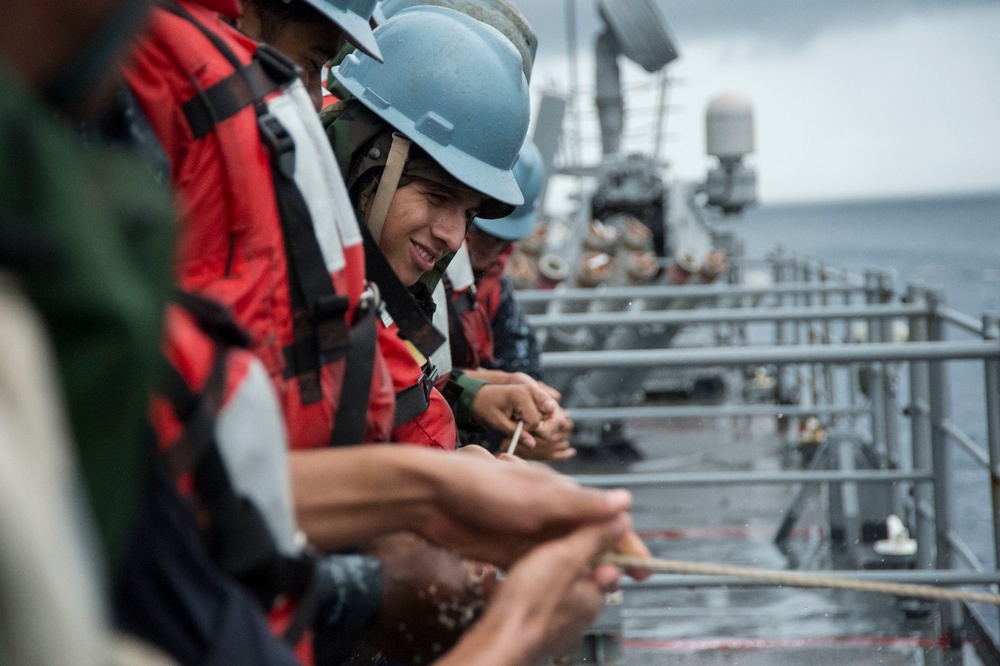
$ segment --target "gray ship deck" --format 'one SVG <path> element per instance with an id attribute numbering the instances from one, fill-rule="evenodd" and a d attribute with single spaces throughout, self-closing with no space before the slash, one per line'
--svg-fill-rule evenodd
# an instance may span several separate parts
<path id="1" fill-rule="evenodd" d="M 980 664 L 969 645 L 948 650 L 934 614 L 925 603 L 906 602 L 887 595 L 836 590 L 738 586 L 677 587 L 676 577 L 655 576 L 653 582 L 625 587 L 623 605 L 606 613 L 599 623 L 609 630 L 620 626 L 624 664 L 888 664 Z M 799 486 L 786 484 L 732 484 L 723 490 L 717 485 L 635 488 L 634 523 L 655 557 L 776 569 L 825 570 L 841 567 L 829 543 L 824 494 L 818 489 L 810 494 L 783 553 L 772 540 Z M 563 472 L 588 475 L 629 472 L 766 472 L 798 467 L 797 449 L 787 435 L 778 434 L 774 417 L 675 418 L 668 421 L 638 420 L 629 423 L 629 433 L 646 457 L 632 464 L 590 460 L 562 464 Z M 583 663 L 617 663 L 615 657 L 600 660 L 591 654 Z"/>

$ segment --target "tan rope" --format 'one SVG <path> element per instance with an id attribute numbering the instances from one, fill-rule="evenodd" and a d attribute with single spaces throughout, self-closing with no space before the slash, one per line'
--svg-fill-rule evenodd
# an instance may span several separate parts
<path id="1" fill-rule="evenodd" d="M 1000 595 L 921 585 L 871 581 L 847 578 L 841 578 L 798 572 L 778 571 L 736 566 L 680 561 L 654 558 L 642 558 L 611 554 L 604 556 L 603 561 L 624 568 L 646 569 L 659 573 L 740 577 L 795 587 L 832 588 L 892 594 L 902 596 L 947 601 L 980 602 L 1000 606 Z"/>

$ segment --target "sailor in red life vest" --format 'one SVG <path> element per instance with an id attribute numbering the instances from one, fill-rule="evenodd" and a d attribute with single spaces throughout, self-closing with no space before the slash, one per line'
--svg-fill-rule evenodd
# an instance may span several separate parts
<path id="1" fill-rule="evenodd" d="M 169 176 L 182 205 L 176 281 L 181 287 L 221 302 L 251 338 L 251 350 L 260 359 L 278 395 L 289 447 L 296 450 L 388 440 L 395 401 L 391 380 L 377 345 L 375 329 L 376 294 L 366 287 L 361 237 L 339 172 L 297 68 L 277 51 L 248 39 L 222 19 L 238 19 L 241 5 L 235 0 L 167 0 L 154 10 L 150 25 L 125 72 L 126 81 L 169 159 Z M 326 47 L 334 51 L 343 33 L 367 53 L 379 54 L 368 24 L 374 1 L 300 0 L 324 20 L 316 25 Z M 201 351 L 210 355 L 176 368 L 195 394 L 200 389 L 187 369 L 211 363 L 212 344 L 203 344 L 196 326 L 172 326 L 168 340 L 179 359 L 196 359 Z M 271 612 L 272 628 L 283 634 L 293 617 L 272 602 L 294 597 L 305 588 L 294 586 L 262 601 Z M 169 418 L 157 420 L 160 441 L 169 442 Z M 308 663 L 310 642 L 300 641 L 299 656 Z M 285 437 L 270 440 L 271 451 L 284 449 Z M 270 476 L 257 480 L 266 486 L 275 480 Z M 266 416 L 254 411 L 253 424 Z"/>
<path id="2" fill-rule="evenodd" d="M 557 402 L 561 395 L 540 381 L 539 355 L 534 335 L 513 295 L 513 284 L 503 275 L 507 260 L 513 251 L 515 242 L 531 233 L 534 228 L 544 185 L 544 168 L 541 155 L 531 138 L 525 140 L 514 168 L 514 174 L 526 201 L 506 218 L 493 220 L 476 218 L 465 239 L 475 282 L 473 292 L 475 303 L 459 310 L 464 297 L 460 294 L 453 296 L 449 303 L 462 321 L 461 331 L 467 335 L 464 340 L 452 338 L 453 361 L 457 364 L 465 360 L 469 378 L 498 383 L 522 383 L 549 393 Z M 518 450 L 521 456 L 541 460 L 560 460 L 576 455 L 569 439 L 574 423 L 567 412 L 557 406 L 534 430 L 536 445 Z"/>
<path id="3" fill-rule="evenodd" d="M 254 352 L 261 358 L 278 391 L 293 449 L 388 440 L 394 397 L 386 365 L 374 344 L 374 296 L 366 290 L 362 240 L 344 190 L 333 185 L 341 179 L 313 113 L 314 106 L 299 79 L 297 68 L 274 50 L 251 41 L 222 20 L 240 16 L 238 0 L 168 0 L 154 10 L 151 24 L 125 71 L 127 84 L 147 115 L 170 161 L 170 177 L 182 205 L 177 280 L 182 288 L 212 297 L 230 308 L 239 324 L 251 334 Z M 378 55 L 367 16 L 358 3 L 307 0 L 333 18 L 360 49 Z"/>
<path id="4" fill-rule="evenodd" d="M 393 376 L 397 405 L 393 440 L 452 450 L 457 439 L 454 418 L 449 405 L 434 386 L 438 376 L 428 359 L 444 339 L 431 325 L 432 292 L 452 255 L 462 244 L 468 225 L 475 216 L 503 217 L 523 200 L 511 170 L 527 128 L 529 111 L 527 86 L 517 51 L 499 32 L 461 13 L 440 7 L 416 7 L 393 16 L 375 30 L 386 58 L 384 66 L 357 52 L 348 56 L 331 73 L 354 98 L 323 110 L 323 119 L 357 211 L 366 224 L 366 263 L 369 276 L 378 285 L 387 310 L 381 321 L 379 341 Z M 488 412 L 512 433 L 519 418 L 531 429 L 543 416 L 530 392 L 495 386 L 482 393 L 481 405 L 492 404 Z"/>

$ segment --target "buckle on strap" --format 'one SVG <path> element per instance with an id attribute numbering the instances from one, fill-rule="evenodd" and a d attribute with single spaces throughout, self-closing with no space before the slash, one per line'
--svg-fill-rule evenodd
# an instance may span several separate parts
<path id="1" fill-rule="evenodd" d="M 430 395 L 438 378 L 438 368 L 429 362 L 424 364 L 422 376 L 417 383 L 396 393 L 396 404 L 394 418 L 394 427 L 398 427 L 423 413 L 428 409 L 430 402 Z"/>
<path id="2" fill-rule="evenodd" d="M 262 136 L 270 149 L 279 155 L 284 155 L 289 153 L 294 154 L 295 143 L 293 137 L 276 116 L 270 113 L 265 113 L 260 115 L 258 123 Z"/>

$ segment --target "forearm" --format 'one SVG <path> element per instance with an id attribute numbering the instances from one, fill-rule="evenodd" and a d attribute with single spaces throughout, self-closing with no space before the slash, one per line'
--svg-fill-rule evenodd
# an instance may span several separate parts
<path id="1" fill-rule="evenodd" d="M 408 447 L 383 445 L 336 448 L 291 452 L 289 458 L 294 502 L 299 525 L 314 546 L 327 552 L 358 544 L 376 536 L 396 531 L 419 531 L 433 505 L 435 497 L 434 464 L 433 452 Z"/>

